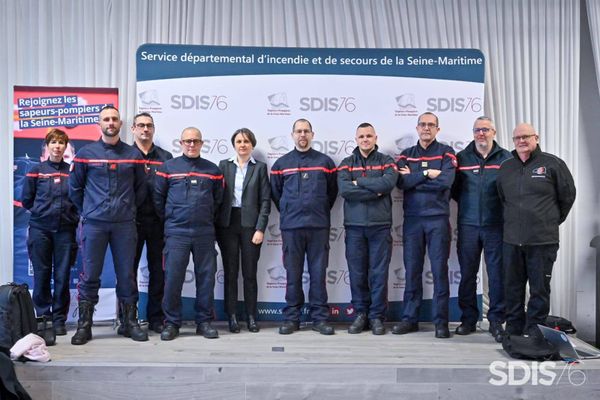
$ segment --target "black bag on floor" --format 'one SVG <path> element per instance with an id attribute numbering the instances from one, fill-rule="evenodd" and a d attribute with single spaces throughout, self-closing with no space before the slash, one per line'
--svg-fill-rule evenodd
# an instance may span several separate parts
<path id="1" fill-rule="evenodd" d="M 543 361 L 560 360 L 562 359 L 556 347 L 544 339 L 506 334 L 503 338 L 502 345 L 503 349 L 513 358 L 530 360 Z"/>
<path id="2" fill-rule="evenodd" d="M 21 284 L 10 283 L 0 286 L 0 350 L 8 354 L 15 342 L 30 333 L 37 333 L 37 325 L 33 302 L 27 284 Z"/>
<path id="3" fill-rule="evenodd" d="M 564 332 L 568 334 L 572 334 L 576 333 L 576 329 L 570 321 L 562 317 L 549 315 L 546 320 L 545 325 L 550 328 L 559 330 Z"/>

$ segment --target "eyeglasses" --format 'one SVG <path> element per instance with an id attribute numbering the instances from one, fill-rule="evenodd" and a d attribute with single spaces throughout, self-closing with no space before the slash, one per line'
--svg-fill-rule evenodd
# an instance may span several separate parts
<path id="1" fill-rule="evenodd" d="M 138 128 L 143 129 L 147 127 L 148 129 L 152 129 L 154 128 L 154 124 L 152 123 L 146 123 L 148 124 L 141 123 L 137 123 L 134 125 Z"/>
<path id="2" fill-rule="evenodd" d="M 481 132 L 481 133 L 485 134 L 492 130 L 493 129 L 485 127 L 483 128 L 475 128 L 473 129 L 473 133 L 476 134 Z"/>
<path id="3" fill-rule="evenodd" d="M 430 123 L 423 122 L 419 122 L 418 125 L 419 127 L 424 128 L 436 128 L 438 125 L 434 123 L 428 122 Z"/>
<path id="4" fill-rule="evenodd" d="M 197 145 L 203 142 L 202 141 L 201 139 L 182 139 L 184 140 L 180 140 L 180 142 L 186 145 L 190 146 L 195 145 Z"/>
<path id="5" fill-rule="evenodd" d="M 529 135 L 526 135 L 516 136 L 511 139 L 515 142 L 524 141 L 526 141 L 535 136 L 537 135 L 535 134 L 527 134 Z"/>

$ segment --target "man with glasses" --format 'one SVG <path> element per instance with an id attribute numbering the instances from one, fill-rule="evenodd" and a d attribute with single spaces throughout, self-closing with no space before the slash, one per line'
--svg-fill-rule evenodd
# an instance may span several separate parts
<path id="1" fill-rule="evenodd" d="M 137 208 L 141 205 L 146 195 L 146 179 L 142 157 L 137 149 L 122 142 L 118 136 L 122 125 L 119 111 L 114 106 L 106 106 L 100 111 L 98 123 L 102 133 L 101 138 L 81 148 L 71 164 L 69 196 L 80 212 L 81 218 L 80 248 L 82 253 L 83 268 L 78 285 L 79 317 L 77 331 L 70 341 L 74 345 L 83 345 L 92 339 L 92 322 L 93 310 L 99 299 L 100 278 L 107 248 L 110 244 L 116 276 L 116 291 L 124 318 L 124 326 L 123 335 L 137 341 L 148 341 L 147 333 L 140 328 L 137 318 L 138 289 L 133 269 L 137 236 L 135 221 Z"/>
<path id="2" fill-rule="evenodd" d="M 551 154 L 542 152 L 539 146 L 539 137 L 531 124 L 521 123 L 512 131 L 515 148 L 512 152 L 513 157 L 504 162 L 501 166 L 497 180 L 497 185 L 504 212 L 503 255 L 506 314 L 506 332 L 515 335 L 527 334 L 537 340 L 544 338 L 536 324 L 545 324 L 550 305 L 550 281 L 559 246 L 559 226 L 566 218 L 574 202 L 576 193 L 573 178 L 566 164 L 559 158 Z M 530 297 L 525 311 L 525 292 L 527 282 L 530 288 Z"/>
<path id="3" fill-rule="evenodd" d="M 169 341 L 177 338 L 182 322 L 182 289 L 191 252 L 193 260 L 196 290 L 195 308 L 196 314 L 195 320 L 197 325 L 196 334 L 209 338 L 218 338 L 218 331 L 211 326 L 213 315 L 214 290 L 216 267 L 215 232 L 214 224 L 217 211 L 222 201 L 224 180 L 221 170 L 213 163 L 201 157 L 201 149 L 203 144 L 201 131 L 194 127 L 188 127 L 183 130 L 180 141 L 182 147 L 183 155 L 167 161 L 159 168 L 156 174 L 154 201 L 156 212 L 164 223 L 165 242 L 164 257 L 165 285 L 163 303 L 166 324 L 161 334 L 161 340 Z"/>
<path id="4" fill-rule="evenodd" d="M 455 177 L 456 157 L 453 148 L 439 142 L 435 139 L 440 130 L 438 117 L 429 111 L 419 116 L 416 129 L 419 137 L 417 144 L 403 151 L 398 159 L 397 164 L 400 175 L 397 185 L 404 192 L 403 207 L 404 213 L 403 236 L 403 257 L 406 281 L 404 293 L 404 307 L 401 321 L 393 327 L 393 334 L 405 334 L 418 331 L 419 313 L 423 295 L 423 285 L 422 278 L 424 260 L 426 249 L 429 256 L 434 288 L 432 307 L 432 312 L 436 338 L 450 338 L 448 325 L 449 297 L 448 260 L 450 251 L 451 233 L 449 221 L 450 210 L 449 205 L 451 188 Z"/>
<path id="5" fill-rule="evenodd" d="M 495 126 L 490 118 L 482 116 L 475 120 L 473 127 L 473 141 L 463 150 L 457 154 L 458 167 L 455 181 L 452 188 L 452 196 L 458 203 L 458 230 L 457 251 L 461 275 L 458 293 L 458 300 L 461 311 L 461 323 L 454 332 L 459 335 L 467 335 L 475 331 L 479 315 L 476 292 L 477 286 L 477 276 L 483 250 L 487 269 L 490 305 L 487 315 L 489 323 L 489 331 L 498 342 L 502 340 L 504 317 L 504 292 L 502 266 L 502 207 L 496 186 L 496 180 L 500 166 L 511 154 L 495 142 L 496 133 Z"/>
<path id="6" fill-rule="evenodd" d="M 310 306 L 310 316 L 313 322 L 313 330 L 325 335 L 334 334 L 334 328 L 326 322 L 330 313 L 327 302 L 326 277 L 329 255 L 330 210 L 334 205 L 338 191 L 335 165 L 332 159 L 326 155 L 313 149 L 311 145 L 314 135 L 311 123 L 305 119 L 300 119 L 294 122 L 291 135 L 295 144 L 295 148 L 278 159 L 272 167 L 271 174 L 272 199 L 280 213 L 280 226 L 283 244 L 283 261 L 287 277 L 285 301 L 286 305 L 283 310 L 284 321 L 279 330 L 279 334 L 290 334 L 299 329 L 301 309 L 304 304 L 302 277 L 306 257 L 310 278 L 309 300 Z"/>
<path id="7" fill-rule="evenodd" d="M 154 208 L 153 200 L 154 182 L 157 168 L 166 161 L 173 158 L 172 154 L 153 143 L 155 128 L 153 118 L 150 114 L 143 112 L 135 116 L 131 128 L 134 138 L 134 145 L 141 153 L 145 162 L 145 167 L 148 193 L 144 202 L 138 209 L 136 220 L 138 237 L 134 265 L 134 273 L 136 273 L 142 255 L 142 251 L 145 243 L 148 274 L 148 300 L 146 308 L 146 319 L 149 323 L 149 328 L 158 334 L 162 332 L 164 316 L 161 305 L 163 296 L 164 274 L 162 267 L 162 252 L 164 244 L 164 237 L 163 226 Z M 122 330 L 120 326 L 118 333 Z"/>

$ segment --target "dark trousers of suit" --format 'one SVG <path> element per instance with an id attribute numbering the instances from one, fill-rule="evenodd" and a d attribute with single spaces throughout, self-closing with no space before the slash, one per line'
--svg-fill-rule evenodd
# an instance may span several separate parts
<path id="1" fill-rule="evenodd" d="M 260 255 L 261 244 L 257 245 L 251 241 L 256 229 L 241 226 L 241 208 L 232 208 L 231 213 L 230 226 L 225 228 L 217 227 L 217 240 L 221 253 L 224 271 L 224 294 L 225 312 L 230 316 L 236 314 L 238 297 L 238 279 L 240 263 L 240 253 L 241 255 L 241 265 L 243 280 L 244 301 L 247 315 L 257 317 L 257 266 Z"/>
<path id="2" fill-rule="evenodd" d="M 137 232 L 138 236 L 134 266 L 134 272 L 137 272 L 137 268 L 141 258 L 144 245 L 146 243 L 146 255 L 149 278 L 148 279 L 148 299 L 146 311 L 146 318 L 151 324 L 156 323 L 162 323 L 164 316 L 162 309 L 162 302 L 164 290 L 164 274 L 162 261 L 164 242 L 164 236 L 163 227 L 160 222 L 151 220 L 147 221 L 142 220 L 137 222 Z"/>
<path id="3" fill-rule="evenodd" d="M 554 263 L 557 257 L 558 244 L 536 245 L 525 245 L 521 246 L 503 243 L 503 260 L 505 277 L 506 327 L 507 332 L 513 334 L 533 333 L 537 332 L 537 324 L 545 324 L 550 308 L 550 283 Z M 525 311 L 526 283 L 529 283 L 530 295 L 527 305 L 527 311 Z"/>

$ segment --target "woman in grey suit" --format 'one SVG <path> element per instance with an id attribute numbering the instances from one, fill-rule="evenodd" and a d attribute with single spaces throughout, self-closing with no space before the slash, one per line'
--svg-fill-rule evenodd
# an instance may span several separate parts
<path id="1" fill-rule="evenodd" d="M 238 333 L 240 329 L 236 313 L 238 296 L 238 277 L 241 251 L 241 266 L 243 278 L 244 299 L 247 317 L 247 324 L 249 332 L 259 332 L 259 327 L 256 321 L 257 315 L 257 265 L 271 207 L 270 187 L 266 163 L 255 160 L 251 155 L 256 143 L 255 135 L 248 128 L 242 128 L 235 131 L 231 139 L 236 155 L 219 163 L 219 167 L 223 171 L 225 183 L 224 199 L 216 221 L 217 241 L 221 251 L 225 276 L 224 285 L 224 294 L 225 310 L 229 317 L 229 330 L 234 333 Z"/>

